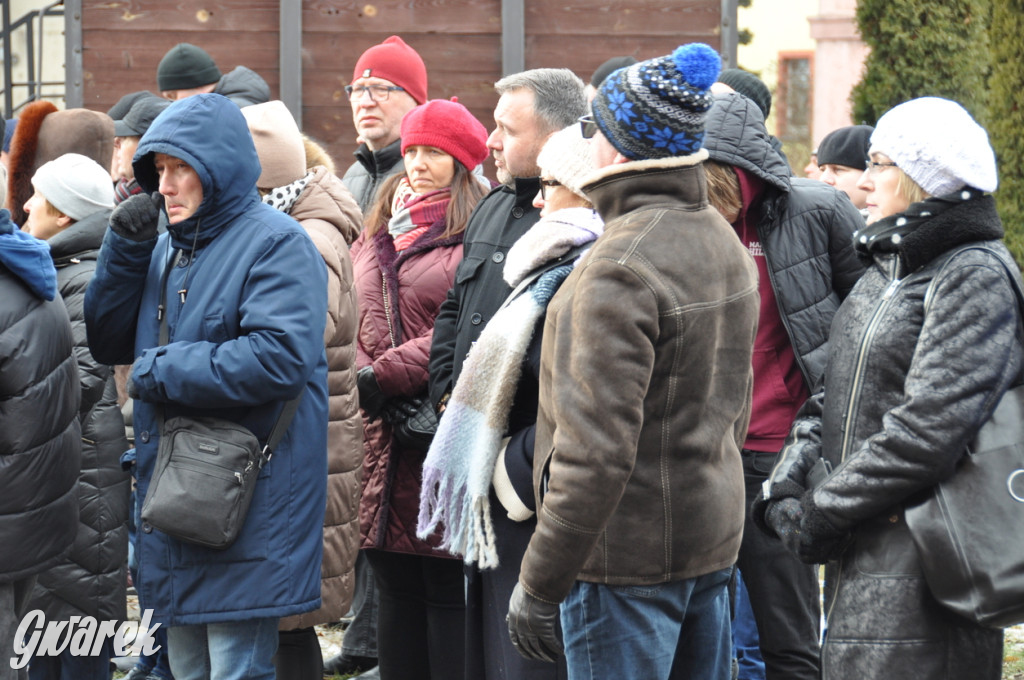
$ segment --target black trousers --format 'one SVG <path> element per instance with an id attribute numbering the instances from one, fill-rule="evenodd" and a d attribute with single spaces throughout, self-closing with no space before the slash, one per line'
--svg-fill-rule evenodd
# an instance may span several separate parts
<path id="1" fill-rule="evenodd" d="M 747 589 L 760 640 L 760 647 L 766 670 L 766 680 L 815 680 L 819 679 L 820 635 L 820 590 L 817 566 L 803 564 L 783 546 L 779 539 L 767 537 L 749 518 L 749 510 L 778 454 L 743 450 L 743 460 L 747 507 L 747 518 L 738 561 L 738 565 Z"/>
<path id="2" fill-rule="evenodd" d="M 461 560 L 368 549 L 365 553 L 375 576 L 379 598 L 377 638 L 379 668 L 381 680 L 446 680 L 464 677 L 465 586 Z"/>
<path id="3" fill-rule="evenodd" d="M 278 632 L 279 638 L 278 648 L 274 658 L 277 680 L 322 680 L 324 674 L 322 653 L 317 635 L 313 627 Z"/>

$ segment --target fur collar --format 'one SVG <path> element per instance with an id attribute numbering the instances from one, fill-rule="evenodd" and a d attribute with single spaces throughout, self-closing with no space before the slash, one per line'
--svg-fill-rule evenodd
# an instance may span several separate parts
<path id="1" fill-rule="evenodd" d="M 686 156 L 630 161 L 619 164 L 614 164 L 597 169 L 583 179 L 582 186 L 585 192 L 589 188 L 611 177 L 636 173 L 664 170 L 668 170 L 698 165 L 709 157 L 708 152 L 703 148 L 694 153 Z"/>

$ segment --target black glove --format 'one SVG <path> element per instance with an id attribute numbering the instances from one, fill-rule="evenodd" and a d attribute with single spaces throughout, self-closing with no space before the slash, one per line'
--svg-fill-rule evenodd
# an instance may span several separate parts
<path id="1" fill-rule="evenodd" d="M 852 534 L 835 528 L 832 524 L 817 507 L 813 497 L 814 491 L 809 489 L 800 500 L 803 515 L 800 522 L 800 533 L 799 544 L 796 554 L 801 561 L 808 564 L 820 564 L 839 559 L 853 540 Z"/>
<path id="2" fill-rule="evenodd" d="M 805 513 L 798 498 L 789 497 L 778 501 L 769 503 L 765 516 L 765 521 L 775 532 L 789 551 L 795 554 L 799 552 L 801 537 L 801 522 Z"/>
<path id="3" fill-rule="evenodd" d="M 392 425 L 392 434 L 395 441 L 404 448 L 424 452 L 428 451 L 437 429 L 438 419 L 432 405 L 428 405 L 428 397 L 396 397 L 388 400 L 384 408 L 383 417 Z"/>
<path id="4" fill-rule="evenodd" d="M 359 370 L 357 376 L 357 384 L 359 395 L 360 405 L 369 420 L 374 420 L 379 417 L 384 407 L 387 397 L 382 392 L 375 376 L 372 366 L 368 366 Z"/>
<path id="5" fill-rule="evenodd" d="M 163 196 L 156 191 L 152 195 L 138 194 L 130 197 L 121 203 L 115 208 L 110 217 L 110 227 L 114 232 L 123 237 L 138 242 L 149 241 L 157 236 L 157 227 L 159 216 L 159 209 L 163 202 Z"/>
<path id="6" fill-rule="evenodd" d="M 544 602 L 528 594 L 520 583 L 517 583 L 510 598 L 508 618 L 509 633 L 513 645 L 521 655 L 529 659 L 553 662 L 562 654 L 563 647 L 557 628 L 559 617 L 559 605 Z"/>

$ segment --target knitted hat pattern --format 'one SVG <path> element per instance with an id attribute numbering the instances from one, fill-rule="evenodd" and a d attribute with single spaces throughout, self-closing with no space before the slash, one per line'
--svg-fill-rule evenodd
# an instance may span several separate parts
<path id="1" fill-rule="evenodd" d="M 551 135 L 540 151 L 537 162 L 543 176 L 549 176 L 577 195 L 588 200 L 581 188 L 585 177 L 593 172 L 594 168 L 591 158 L 589 141 L 583 138 L 579 124 L 574 124 Z"/>
<path id="2" fill-rule="evenodd" d="M 432 100 L 411 110 L 403 117 L 401 125 L 401 150 L 403 155 L 409 146 L 419 145 L 435 147 L 451 155 L 465 167 L 472 170 L 486 159 L 488 152 L 486 144 L 488 134 L 484 126 L 454 97 L 450 100 Z"/>
<path id="3" fill-rule="evenodd" d="M 730 68 L 722 71 L 718 77 L 717 81 L 729 86 L 736 92 L 746 97 L 755 103 L 761 111 L 766 121 L 770 113 L 772 102 L 772 95 L 767 85 L 756 75 L 748 71 L 738 68 Z"/>
<path id="4" fill-rule="evenodd" d="M 160 91 L 191 89 L 218 82 L 222 75 L 212 57 L 203 49 L 188 43 L 180 43 L 168 51 L 160 61 L 157 71 L 157 83 Z"/>
<path id="5" fill-rule="evenodd" d="M 698 151 L 702 146 L 706 115 L 712 104 L 712 96 L 708 89 L 717 77 L 722 63 L 718 54 L 705 43 L 692 43 L 677 48 L 672 54 L 642 62 L 614 72 L 605 79 L 592 103 L 592 112 L 601 131 L 616 150 L 629 160 L 638 160 L 688 155 Z"/>
<path id="6" fill-rule="evenodd" d="M 32 184 L 47 200 L 52 206 L 67 216 L 77 221 L 81 220 L 101 210 L 114 208 L 114 190 L 108 171 L 91 159 L 77 153 L 69 153 L 43 164 L 32 177 Z"/>
<path id="7" fill-rule="evenodd" d="M 626 55 L 611 58 L 602 63 L 593 73 L 590 80 L 590 85 L 595 88 L 599 87 L 610 74 L 617 70 L 636 64 L 638 60 L 632 56 Z"/>
<path id="8" fill-rule="evenodd" d="M 291 113 L 282 101 L 276 100 L 240 109 L 246 120 L 256 148 L 262 171 L 256 186 L 261 189 L 271 189 L 287 185 L 305 176 L 307 170 L 305 148 L 301 133 Z"/>
<path id="9" fill-rule="evenodd" d="M 874 128 L 867 125 L 857 125 L 840 128 L 832 131 L 822 139 L 816 151 L 818 165 L 831 164 L 845 166 L 862 171 L 867 158 L 870 141 Z"/>
<path id="10" fill-rule="evenodd" d="M 884 154 L 931 196 L 942 196 L 967 186 L 987 192 L 995 191 L 998 186 L 998 179 L 995 155 L 986 132 L 961 105 L 951 100 L 935 97 L 922 97 L 905 102 L 891 109 L 880 118 L 871 137 L 870 152 Z"/>
<path id="11" fill-rule="evenodd" d="M 398 36 L 391 36 L 381 43 L 366 50 L 359 58 L 353 72 L 352 83 L 361 78 L 380 78 L 389 81 L 402 88 L 419 104 L 424 104 L 427 99 L 428 82 L 425 64 L 419 54 Z"/>

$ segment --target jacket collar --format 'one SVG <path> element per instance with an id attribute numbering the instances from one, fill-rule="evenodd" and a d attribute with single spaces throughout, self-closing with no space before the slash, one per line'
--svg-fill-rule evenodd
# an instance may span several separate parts
<path id="1" fill-rule="evenodd" d="M 366 169 L 368 173 L 374 176 L 391 169 L 401 158 L 401 140 L 399 139 L 379 150 L 373 151 L 364 143 L 359 146 L 354 154 L 361 165 Z"/>
<path id="2" fill-rule="evenodd" d="M 71 259 L 84 257 L 91 254 L 94 258 L 101 246 L 111 210 L 101 210 L 79 221 L 52 237 L 48 241 L 53 259 L 57 266 L 66 265 Z"/>
<path id="3" fill-rule="evenodd" d="M 600 168 L 584 180 L 582 188 L 606 222 L 638 209 L 650 207 L 654 204 L 680 203 L 698 206 L 707 204 L 707 187 L 702 162 L 709 156 L 704 149 L 687 156 L 626 162 Z"/>

